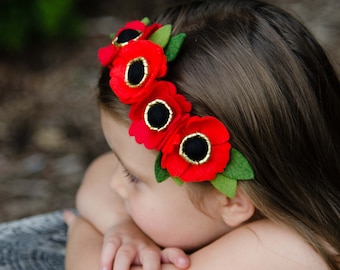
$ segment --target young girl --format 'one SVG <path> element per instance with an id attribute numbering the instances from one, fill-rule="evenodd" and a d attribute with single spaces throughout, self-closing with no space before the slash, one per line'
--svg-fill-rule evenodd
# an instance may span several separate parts
<path id="1" fill-rule="evenodd" d="M 77 205 L 81 218 L 65 211 L 65 219 L 69 226 L 69 236 L 66 265 L 67 269 L 126 269 L 288 269 L 340 269 L 340 134 L 338 126 L 340 122 L 340 93 L 339 80 L 325 54 L 309 32 L 287 13 L 271 5 L 256 1 L 197 1 L 172 8 L 151 23 L 146 19 L 128 23 L 116 33 L 111 44 L 99 51 L 99 58 L 104 67 L 99 83 L 99 98 L 103 130 L 112 152 L 97 159 L 89 168 L 77 196 Z"/>

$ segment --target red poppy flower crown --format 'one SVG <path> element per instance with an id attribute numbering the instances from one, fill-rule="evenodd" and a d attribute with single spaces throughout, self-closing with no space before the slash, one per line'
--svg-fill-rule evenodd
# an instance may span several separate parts
<path id="1" fill-rule="evenodd" d="M 184 182 L 197 182 L 210 181 L 212 185 L 225 195 L 232 198 L 236 195 L 237 180 L 249 180 L 254 178 L 253 171 L 247 159 L 229 143 L 229 133 L 224 124 L 214 117 L 208 116 L 199 117 L 190 115 L 192 104 L 182 95 L 177 93 L 176 86 L 171 82 L 160 79 L 166 75 L 167 69 L 167 62 L 173 61 L 176 57 L 186 36 L 183 32 L 171 37 L 172 25 L 150 24 L 148 18 L 142 20 L 129 22 L 112 36 L 112 42 L 109 46 L 99 49 L 98 56 L 102 65 L 110 68 L 110 87 L 122 103 L 130 105 L 129 117 L 132 121 L 129 130 L 129 135 L 134 136 L 137 143 L 144 144 L 146 148 L 159 151 L 155 164 L 155 173 L 157 181 L 161 182 L 170 177 L 180 185 Z"/>

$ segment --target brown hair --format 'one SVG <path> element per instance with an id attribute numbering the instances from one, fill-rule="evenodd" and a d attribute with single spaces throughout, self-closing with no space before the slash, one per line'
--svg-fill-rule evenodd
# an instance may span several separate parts
<path id="1" fill-rule="evenodd" d="M 268 219 L 288 225 L 300 233 L 326 261 L 331 269 L 339 269 L 340 240 L 340 134 L 338 126 L 340 122 L 340 90 L 339 79 L 322 49 L 308 31 L 296 20 L 279 8 L 261 2 L 244 0 L 232 1 L 214 0 L 216 1 L 196 1 L 169 9 L 158 18 L 156 22 L 173 24 L 175 32 L 185 32 L 187 36 L 177 60 L 169 65 L 167 79 L 175 83 L 178 89 L 193 105 L 193 114 L 215 116 L 227 126 L 231 135 L 231 144 L 246 156 L 254 169 L 255 177 L 254 181 L 238 181 L 240 185 L 252 201 L 259 213 Z M 117 102 L 108 85 L 108 70 L 104 69 L 99 84 L 99 99 L 103 106 L 116 112 L 127 120 L 127 106 Z"/>

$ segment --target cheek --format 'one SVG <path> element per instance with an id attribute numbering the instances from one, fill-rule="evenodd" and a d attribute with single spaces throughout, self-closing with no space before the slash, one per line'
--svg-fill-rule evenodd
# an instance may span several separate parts
<path id="1" fill-rule="evenodd" d="M 173 218 L 169 210 L 168 206 L 158 200 L 154 194 L 149 194 L 149 196 L 142 196 L 136 197 L 128 202 L 127 208 L 131 216 L 137 225 L 141 230 L 158 243 L 160 236 L 168 229 L 166 228 L 172 227 L 172 222 Z"/>
<path id="2" fill-rule="evenodd" d="M 135 222 L 142 231 L 151 238 L 154 242 L 163 247 L 177 247 L 186 250 L 191 250 L 199 248 L 214 240 L 226 231 L 221 231 L 221 224 L 215 219 L 211 219 L 200 211 L 196 209 L 188 199 L 184 199 L 181 196 L 177 197 L 156 196 L 158 195 L 150 193 L 147 196 L 137 197 L 129 201 L 128 208 L 131 216 Z"/>
<path id="3" fill-rule="evenodd" d="M 182 233 L 186 226 L 187 221 L 181 218 L 186 211 L 180 210 L 179 204 L 176 204 L 176 199 L 171 199 L 164 196 L 156 196 L 159 194 L 149 193 L 149 195 L 130 200 L 128 206 L 131 216 L 140 229 L 147 235 L 157 244 L 163 247 L 175 246 L 180 248 L 184 248 L 188 241 L 182 239 L 188 239 L 189 235 L 182 236 L 184 235 Z"/>

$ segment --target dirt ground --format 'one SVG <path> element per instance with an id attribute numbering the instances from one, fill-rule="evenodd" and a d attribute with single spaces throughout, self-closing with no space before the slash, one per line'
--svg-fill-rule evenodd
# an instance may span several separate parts
<path id="1" fill-rule="evenodd" d="M 107 9 L 102 9 L 102 14 L 86 17 L 86 36 L 75 43 L 59 43 L 32 49 L 23 57 L 6 58 L 0 59 L 0 222 L 7 221 L 53 210 L 74 207 L 74 197 L 86 167 L 94 157 L 108 150 L 100 129 L 98 112 L 95 99 L 95 88 L 100 66 L 97 60 L 97 48 L 107 45 L 108 34 L 115 31 L 122 23 L 117 17 L 107 16 Z M 303 20 L 325 47 L 338 68 L 340 61 L 340 2 L 336 0 L 313 0 L 309 1 L 275 0 L 274 2 L 293 12 Z M 124 16 L 131 17 L 138 13 L 133 8 L 130 14 L 128 8 L 132 1 L 124 1 L 125 5 L 118 8 L 125 10 Z M 115 8 L 111 2 L 110 8 Z M 142 12 L 147 12 L 146 6 Z"/>

